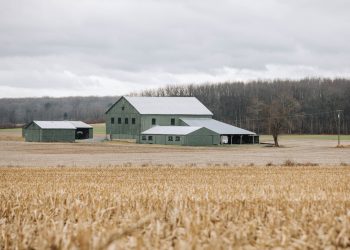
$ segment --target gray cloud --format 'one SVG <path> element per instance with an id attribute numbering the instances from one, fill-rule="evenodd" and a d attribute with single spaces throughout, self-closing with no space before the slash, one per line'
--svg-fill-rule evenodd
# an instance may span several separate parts
<path id="1" fill-rule="evenodd" d="M 36 95 L 117 95 L 145 88 L 156 87 L 171 83 L 203 82 L 233 80 L 244 80 L 260 78 L 297 78 L 309 76 L 350 77 L 350 43 L 350 18 L 347 12 L 350 6 L 350 2 L 345 0 L 323 1 L 308 0 L 284 1 L 271 0 L 253 1 L 224 0 L 219 2 L 212 0 L 181 0 L 177 1 L 161 0 L 128 1 L 94 0 L 79 1 L 59 0 L 46 1 L 40 0 L 0 0 L 0 97 Z"/>

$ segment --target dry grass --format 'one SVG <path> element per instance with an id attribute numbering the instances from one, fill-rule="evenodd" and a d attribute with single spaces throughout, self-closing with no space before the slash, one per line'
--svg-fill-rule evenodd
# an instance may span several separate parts
<path id="1" fill-rule="evenodd" d="M 288 160 L 290 159 L 286 160 L 282 165 L 283 166 L 290 166 L 288 167 L 295 166 L 319 166 L 319 164 L 317 163 L 307 162 L 303 163 L 299 163 L 292 160 Z M 269 163 L 265 165 L 268 166 L 273 166 L 273 164 L 269 162 Z"/>
<path id="2" fill-rule="evenodd" d="M 142 167 L 94 168 L 0 168 L 0 249 L 111 249 L 115 248 L 178 249 L 194 249 L 253 248 L 260 249 L 277 247 L 303 249 L 350 248 L 350 168 L 345 166 L 315 167 L 306 166 L 242 167 L 235 168 L 222 166 L 200 167 L 154 167 L 146 165 Z"/>
<path id="3" fill-rule="evenodd" d="M 24 141 L 24 139 L 23 138 L 16 135 L 10 134 L 11 133 L 3 134 L 5 133 L 0 133 L 0 141 Z"/>

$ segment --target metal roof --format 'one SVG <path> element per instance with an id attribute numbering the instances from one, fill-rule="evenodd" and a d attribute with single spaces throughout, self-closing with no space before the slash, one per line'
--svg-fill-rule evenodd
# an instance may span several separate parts
<path id="1" fill-rule="evenodd" d="M 71 124 L 77 128 L 92 128 L 92 126 L 81 121 L 69 121 Z"/>
<path id="2" fill-rule="evenodd" d="M 76 128 L 72 123 L 65 121 L 32 121 L 36 124 L 41 128 L 44 129 L 76 129 Z"/>
<path id="3" fill-rule="evenodd" d="M 83 122 L 79 121 L 32 121 L 36 124 L 41 128 L 44 129 L 67 129 L 86 128 L 92 128 L 91 126 Z"/>
<path id="4" fill-rule="evenodd" d="M 248 134 L 252 135 L 256 135 L 256 133 L 236 127 L 229 124 L 224 123 L 210 118 L 179 118 L 189 126 L 197 126 L 204 127 L 222 135 L 225 134 L 235 134 L 244 135 Z"/>
<path id="5" fill-rule="evenodd" d="M 193 97 L 131 97 L 125 96 L 124 98 L 141 114 L 151 114 L 174 115 L 178 114 L 181 115 L 213 115 L 213 113 L 204 106 L 197 98 Z"/>
<path id="6" fill-rule="evenodd" d="M 142 134 L 148 134 L 165 135 L 169 134 L 170 135 L 186 135 L 198 130 L 202 128 L 203 127 L 185 126 L 155 126 L 141 133 Z"/>

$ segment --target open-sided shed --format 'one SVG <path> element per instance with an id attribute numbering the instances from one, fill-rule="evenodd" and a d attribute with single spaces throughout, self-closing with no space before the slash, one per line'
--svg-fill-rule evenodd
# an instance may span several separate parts
<path id="1" fill-rule="evenodd" d="M 93 128 L 89 125 L 85 123 L 78 121 L 32 121 L 23 128 L 23 136 L 27 142 L 73 142 L 77 139 L 88 139 L 93 137 Z"/>
<path id="2" fill-rule="evenodd" d="M 85 139 L 92 139 L 93 137 L 93 127 L 81 121 L 68 121 L 76 128 L 75 135 L 75 139 L 80 139 L 78 140 Z"/>

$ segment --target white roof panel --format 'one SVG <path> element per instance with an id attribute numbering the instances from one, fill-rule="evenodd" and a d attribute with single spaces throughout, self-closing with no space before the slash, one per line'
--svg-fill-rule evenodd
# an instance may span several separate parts
<path id="1" fill-rule="evenodd" d="M 76 128 L 72 123 L 65 121 L 34 121 L 34 123 L 38 125 L 40 128 L 45 129 L 76 129 Z"/>
<path id="2" fill-rule="evenodd" d="M 69 121 L 71 124 L 77 128 L 92 128 L 92 126 L 89 126 L 91 125 L 85 123 L 81 121 Z"/>
<path id="3" fill-rule="evenodd" d="M 178 114 L 183 115 L 213 115 L 211 111 L 206 108 L 197 98 L 193 97 L 130 97 L 126 96 L 125 98 L 131 105 L 135 107 L 137 111 L 141 114 L 151 114 L 174 115 Z"/>
<path id="4" fill-rule="evenodd" d="M 179 118 L 189 126 L 195 126 L 204 127 L 222 135 L 225 134 L 237 134 L 242 135 L 246 134 L 255 135 L 256 133 L 236 127 L 229 124 L 224 123 L 210 118 Z"/>
<path id="5" fill-rule="evenodd" d="M 86 128 L 92 128 L 92 126 L 80 121 L 32 121 L 36 124 L 41 128 L 44 129 L 67 129 Z"/>
<path id="6" fill-rule="evenodd" d="M 165 134 L 174 135 L 186 135 L 191 133 L 201 128 L 202 127 L 184 126 L 155 126 L 141 133 L 142 134 L 154 134 L 161 135 Z"/>

